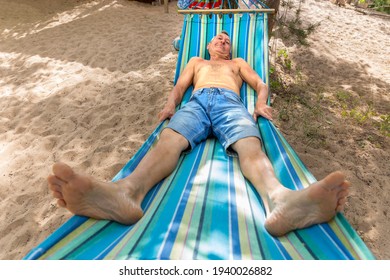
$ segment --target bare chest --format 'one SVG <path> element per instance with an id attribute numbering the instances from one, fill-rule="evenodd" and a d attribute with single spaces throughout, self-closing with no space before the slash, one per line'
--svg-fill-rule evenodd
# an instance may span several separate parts
<path id="1" fill-rule="evenodd" d="M 196 72 L 201 76 L 206 75 L 233 75 L 233 76 L 238 74 L 238 67 L 233 63 L 229 61 L 227 62 L 207 62 L 200 64 Z"/>

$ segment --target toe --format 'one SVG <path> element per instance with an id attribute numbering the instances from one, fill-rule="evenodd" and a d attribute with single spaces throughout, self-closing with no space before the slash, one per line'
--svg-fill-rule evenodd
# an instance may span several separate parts
<path id="1" fill-rule="evenodd" d="M 341 198 L 338 202 L 337 207 L 336 205 L 336 210 L 337 212 L 341 212 L 344 208 L 345 204 L 347 200 L 347 198 L 345 197 L 343 198 Z"/>
<path id="2" fill-rule="evenodd" d="M 54 198 L 61 199 L 63 200 L 63 196 L 61 192 L 55 191 L 53 191 L 52 194 Z"/>
<path id="3" fill-rule="evenodd" d="M 51 185 L 61 185 L 65 183 L 65 182 L 61 180 L 57 177 L 53 175 L 49 175 L 51 176 L 48 176 L 47 180 L 50 186 Z"/>
<path id="4" fill-rule="evenodd" d="M 50 190 L 52 191 L 61 192 L 62 190 L 62 182 L 60 182 L 60 180 L 54 178 L 52 179 L 48 179 L 48 185 Z"/>
<path id="5" fill-rule="evenodd" d="M 57 203 L 60 207 L 64 207 L 65 208 L 66 207 L 66 203 L 65 200 L 61 199 L 59 199 L 58 198 Z"/>
<path id="6" fill-rule="evenodd" d="M 342 212 L 344 209 L 344 204 L 342 205 L 338 205 L 336 209 L 336 212 Z"/>
<path id="7" fill-rule="evenodd" d="M 345 190 L 349 189 L 351 185 L 351 183 L 349 181 L 345 180 L 344 181 L 341 185 L 341 187 Z"/>
<path id="8" fill-rule="evenodd" d="M 345 176 L 342 172 L 338 171 L 337 171 L 330 174 L 324 179 L 327 185 L 330 186 L 337 187 L 342 185 L 345 180 Z"/>
<path id="9" fill-rule="evenodd" d="M 349 194 L 349 191 L 347 190 L 342 190 L 344 191 L 340 191 L 337 196 L 338 199 L 346 198 Z"/>
<path id="10" fill-rule="evenodd" d="M 60 163 L 55 163 L 53 166 L 53 172 L 55 176 L 61 180 L 68 182 L 69 181 L 73 178 L 74 174 L 73 170 L 67 165 L 65 163 L 59 162 Z"/>

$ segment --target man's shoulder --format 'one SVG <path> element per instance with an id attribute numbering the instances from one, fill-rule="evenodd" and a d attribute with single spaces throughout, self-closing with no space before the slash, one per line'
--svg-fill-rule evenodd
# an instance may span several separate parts
<path id="1" fill-rule="evenodd" d="M 232 61 L 236 63 L 246 63 L 246 62 L 243 58 L 239 57 L 235 58 L 233 58 Z"/>
<path id="2" fill-rule="evenodd" d="M 249 65 L 247 61 L 245 59 L 238 57 L 231 60 L 241 69 L 243 67 L 247 67 Z"/>
<path id="3" fill-rule="evenodd" d="M 200 57 L 192 57 L 189 62 L 202 62 L 206 60 Z"/>
<path id="4" fill-rule="evenodd" d="M 188 61 L 187 66 L 190 67 L 196 67 L 206 61 L 203 58 L 199 57 L 193 57 Z"/>

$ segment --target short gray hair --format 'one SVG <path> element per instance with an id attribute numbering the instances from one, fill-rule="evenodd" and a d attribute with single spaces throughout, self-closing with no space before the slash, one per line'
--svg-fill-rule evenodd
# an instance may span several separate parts
<path id="1" fill-rule="evenodd" d="M 230 36 L 227 31 L 223 30 L 221 32 L 214 36 L 210 41 L 211 43 L 213 41 L 218 34 L 222 34 L 220 33 L 227 35 L 230 39 Z"/>
<path id="2" fill-rule="evenodd" d="M 223 30 L 219 33 L 222 33 L 230 37 L 230 36 L 227 31 Z"/>

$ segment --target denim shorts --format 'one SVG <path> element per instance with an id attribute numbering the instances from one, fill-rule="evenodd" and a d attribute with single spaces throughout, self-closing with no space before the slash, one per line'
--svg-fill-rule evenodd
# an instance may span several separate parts
<path id="1" fill-rule="evenodd" d="M 259 130 L 253 118 L 242 102 L 240 96 L 234 92 L 230 90 L 222 88 L 203 88 L 193 92 L 190 101 L 173 115 L 167 127 L 175 131 L 185 137 L 189 141 L 191 151 L 195 146 L 208 137 L 214 135 L 220 142 L 228 155 L 237 155 L 229 147 L 236 142 L 241 139 L 249 137 L 256 137 L 261 140 Z"/>

